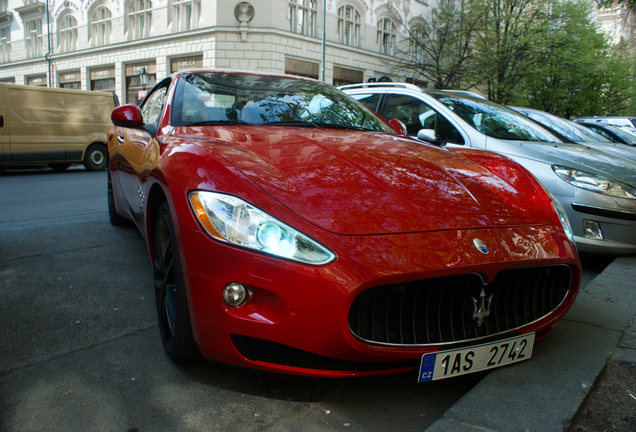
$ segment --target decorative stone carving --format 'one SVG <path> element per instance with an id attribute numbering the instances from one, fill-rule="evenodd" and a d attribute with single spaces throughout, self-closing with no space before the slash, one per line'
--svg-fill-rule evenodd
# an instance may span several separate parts
<path id="1" fill-rule="evenodd" d="M 254 7 L 250 3 L 246 2 L 241 2 L 236 5 L 234 12 L 236 19 L 240 22 L 238 31 L 241 35 L 241 41 L 245 42 L 249 33 L 249 27 L 248 23 L 254 18 L 255 14 Z"/>

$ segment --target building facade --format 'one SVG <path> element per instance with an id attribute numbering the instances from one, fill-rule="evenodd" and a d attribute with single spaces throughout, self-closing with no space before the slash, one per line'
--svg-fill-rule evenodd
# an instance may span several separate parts
<path id="1" fill-rule="evenodd" d="M 0 0 L 0 82 L 116 92 L 122 103 L 137 103 L 157 80 L 183 68 L 202 67 L 295 74 L 320 79 L 324 68 L 325 81 L 337 85 L 377 80 L 386 77 L 402 80 L 406 77 L 391 76 L 395 45 L 403 36 L 403 24 L 420 15 L 427 15 L 436 4 L 430 5 L 423 0 L 253 0 L 247 1 L 195 0 Z M 143 70 L 151 76 L 146 88 L 142 87 L 139 76 Z M 323 9 L 326 39 L 323 65 Z"/>
<path id="2" fill-rule="evenodd" d="M 633 40 L 635 29 L 636 31 L 636 21 L 634 13 L 629 7 L 626 1 L 619 3 L 616 0 L 612 6 L 599 8 L 596 6 L 596 2 L 593 2 L 594 14 L 598 29 L 607 35 L 613 44 L 625 41 Z"/>

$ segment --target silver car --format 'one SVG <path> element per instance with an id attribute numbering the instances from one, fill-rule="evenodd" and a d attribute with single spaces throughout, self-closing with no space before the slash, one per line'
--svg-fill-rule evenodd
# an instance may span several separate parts
<path id="1" fill-rule="evenodd" d="M 423 90 L 413 85 L 396 83 L 379 83 L 344 86 L 339 88 L 387 119 L 398 119 L 406 125 L 407 134 L 429 143 L 444 144 L 449 148 L 475 148 L 489 150 L 506 155 L 519 163 L 536 176 L 564 207 L 571 222 L 579 251 L 583 253 L 624 254 L 636 253 L 636 161 L 600 149 L 573 143 L 564 143 L 526 117 L 504 106 L 465 93 Z"/>
<path id="2" fill-rule="evenodd" d="M 546 112 L 530 108 L 522 107 L 509 107 L 512 109 L 528 117 L 553 134 L 559 139 L 564 142 L 581 144 L 604 152 L 613 154 L 617 156 L 630 159 L 636 162 L 636 147 L 619 144 L 588 128 L 581 123 L 570 121 Z"/>

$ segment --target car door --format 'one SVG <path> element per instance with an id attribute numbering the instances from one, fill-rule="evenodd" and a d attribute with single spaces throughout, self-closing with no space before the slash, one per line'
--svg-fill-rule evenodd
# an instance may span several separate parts
<path id="1" fill-rule="evenodd" d="M 389 94 L 385 106 L 385 118 L 388 120 L 395 118 L 403 122 L 407 128 L 407 135 L 417 137 L 418 132 L 423 129 L 434 130 L 436 136 L 444 138 L 449 144 L 462 145 L 466 145 L 466 140 L 462 134 L 455 125 L 423 100 L 408 94 Z"/>
<path id="2" fill-rule="evenodd" d="M 141 214 L 146 200 L 146 195 L 142 183 L 146 181 L 150 170 L 153 165 L 152 161 L 158 157 L 159 150 L 156 140 L 148 131 L 139 129 L 125 128 L 122 135 L 117 136 L 118 145 L 117 150 L 119 154 L 118 161 L 118 173 L 122 191 L 134 216 Z M 163 107 L 168 87 L 167 85 L 156 89 L 148 96 L 141 107 L 145 125 L 157 125 Z"/>

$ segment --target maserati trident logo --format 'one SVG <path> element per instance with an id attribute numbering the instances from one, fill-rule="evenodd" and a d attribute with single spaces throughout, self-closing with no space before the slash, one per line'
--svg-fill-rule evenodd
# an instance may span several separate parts
<path id="1" fill-rule="evenodd" d="M 486 317 L 490 316 L 490 309 L 491 303 L 493 296 L 493 292 L 486 298 L 484 287 L 482 286 L 480 296 L 480 301 L 471 296 L 471 298 L 473 301 L 473 311 L 472 318 L 476 321 L 477 327 L 480 327 Z"/>
<path id="2" fill-rule="evenodd" d="M 489 254 L 489 250 L 485 243 L 481 240 L 478 238 L 473 239 L 473 241 L 474 246 L 481 252 L 481 253 L 486 255 Z"/>

